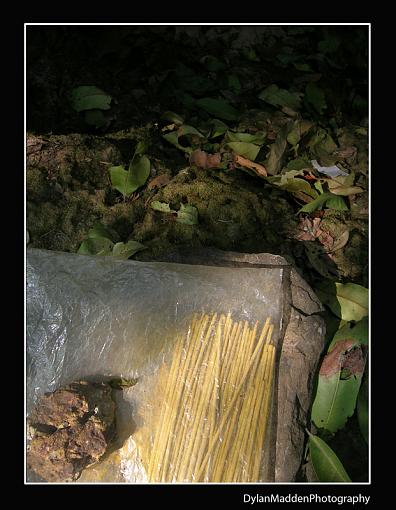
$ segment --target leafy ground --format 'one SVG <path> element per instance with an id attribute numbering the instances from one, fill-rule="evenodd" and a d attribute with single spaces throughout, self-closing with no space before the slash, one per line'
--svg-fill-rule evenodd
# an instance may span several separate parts
<path id="1" fill-rule="evenodd" d="M 329 307 L 329 343 L 340 326 L 355 325 L 364 315 L 347 315 L 344 308 L 337 310 L 329 297 L 329 289 L 337 282 L 344 301 L 351 303 L 351 286 L 363 308 L 360 290 L 368 285 L 368 27 L 269 27 L 190 27 L 61 27 L 27 27 L 27 96 L 28 154 L 27 177 L 27 224 L 30 246 L 63 251 L 116 255 L 123 258 L 150 259 L 175 246 L 213 246 L 230 251 L 279 253 L 292 262 L 315 289 L 322 289 L 323 300 Z M 319 434 L 335 450 L 353 481 L 367 481 L 367 450 L 355 407 L 362 374 L 354 388 L 353 417 L 334 430 L 319 430 Z"/>

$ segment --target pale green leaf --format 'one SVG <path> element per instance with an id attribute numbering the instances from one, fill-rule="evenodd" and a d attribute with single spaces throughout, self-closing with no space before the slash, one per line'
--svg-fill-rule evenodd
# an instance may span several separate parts
<path id="1" fill-rule="evenodd" d="M 112 255 L 117 258 L 124 259 L 126 260 L 139 251 L 146 249 L 146 247 L 140 243 L 136 241 L 131 240 L 126 243 L 119 242 L 114 245 Z"/>
<path id="2" fill-rule="evenodd" d="M 169 213 L 176 212 L 172 210 L 171 211 L 169 204 L 167 203 L 157 201 L 153 201 L 150 205 L 153 210 L 161 212 Z"/>
<path id="3" fill-rule="evenodd" d="M 109 110 L 112 97 L 104 92 L 104 91 L 95 86 L 81 86 L 73 89 L 71 93 L 71 100 L 72 106 L 75 111 L 79 112 L 87 110 Z"/>
<path id="4" fill-rule="evenodd" d="M 211 138 L 215 138 L 222 135 L 229 129 L 228 127 L 225 123 L 218 119 L 212 119 L 209 121 L 209 125 L 213 126 L 211 132 L 210 136 Z"/>
<path id="5" fill-rule="evenodd" d="M 330 199 L 332 195 L 329 193 L 324 193 L 312 201 L 307 204 L 306 204 L 297 212 L 303 212 L 310 213 L 318 209 L 321 209 L 326 202 L 326 201 Z"/>
<path id="6" fill-rule="evenodd" d="M 227 145 L 231 150 L 237 154 L 246 158 L 252 161 L 254 161 L 260 151 L 260 147 L 252 143 L 242 142 L 229 142 Z"/>
<path id="7" fill-rule="evenodd" d="M 311 165 L 310 161 L 306 158 L 304 158 L 300 157 L 295 159 L 288 162 L 287 167 L 287 168 L 291 170 L 295 170 L 310 169 Z"/>
<path id="8" fill-rule="evenodd" d="M 279 185 L 280 188 L 292 193 L 301 192 L 309 196 L 314 199 L 317 198 L 318 194 L 310 185 L 308 182 L 303 179 L 297 178 L 290 178 L 284 183 Z"/>
<path id="9" fill-rule="evenodd" d="M 177 125 L 182 125 L 184 122 L 183 118 L 181 116 L 174 112 L 170 111 L 166 111 L 161 115 L 161 119 L 164 120 L 168 121 Z"/>
<path id="10" fill-rule="evenodd" d="M 177 217 L 176 221 L 185 224 L 190 225 L 194 225 L 198 223 L 198 212 L 196 208 L 194 206 L 181 204 L 179 211 L 177 213 Z"/>
<path id="11" fill-rule="evenodd" d="M 323 377 L 319 376 L 316 396 L 312 408 L 312 420 L 318 428 L 323 428 L 333 433 L 344 427 L 347 421 L 354 413 L 356 406 L 356 402 L 361 382 L 362 374 L 358 374 L 346 379 L 341 379 L 341 372 L 329 377 Z"/>
<path id="12" fill-rule="evenodd" d="M 335 195 L 344 196 L 361 193 L 365 191 L 361 187 L 350 185 L 351 180 L 350 176 L 345 177 L 343 176 L 339 176 L 334 178 L 326 180 L 330 191 Z"/>
<path id="13" fill-rule="evenodd" d="M 106 227 L 101 223 L 100 222 L 96 222 L 93 227 L 89 230 L 87 237 L 92 239 L 97 238 L 106 238 L 111 240 L 114 242 L 118 240 L 118 234 L 112 230 Z"/>
<path id="14" fill-rule="evenodd" d="M 111 183 L 113 187 L 125 196 L 128 196 L 142 186 L 147 180 L 150 173 L 150 160 L 145 156 L 140 156 L 132 160 L 129 166 L 129 170 L 127 172 L 123 166 L 112 166 L 109 170 Z"/>
<path id="15" fill-rule="evenodd" d="M 326 207 L 330 209 L 338 210 L 343 211 L 347 211 L 349 210 L 343 198 L 340 196 L 333 195 L 333 196 L 329 198 L 326 202 Z"/>
<path id="16" fill-rule="evenodd" d="M 150 174 L 150 161 L 145 155 L 132 160 L 128 171 L 125 170 L 123 166 L 112 167 L 109 169 L 112 186 L 119 191 L 125 196 L 128 196 L 135 191 L 145 183 Z"/>
<path id="17" fill-rule="evenodd" d="M 262 100 L 272 105 L 277 106 L 286 106 L 294 110 L 298 110 L 300 106 L 300 99 L 298 95 L 294 93 L 290 93 L 288 90 L 278 88 L 278 85 L 272 84 L 261 92 L 258 97 Z"/>
<path id="18" fill-rule="evenodd" d="M 178 137 L 179 137 L 191 134 L 192 135 L 196 135 L 202 138 L 204 138 L 203 134 L 197 130 L 197 129 L 192 126 L 185 124 L 183 124 L 178 128 L 177 133 Z"/>
<path id="19" fill-rule="evenodd" d="M 134 159 L 130 162 L 128 173 L 129 173 L 128 182 L 133 188 L 134 186 L 133 192 L 134 191 L 145 184 L 150 174 L 150 161 L 148 157 L 144 155 Z"/>
<path id="20" fill-rule="evenodd" d="M 313 467 L 319 481 L 322 482 L 352 482 L 341 462 L 332 449 L 321 439 L 319 437 L 309 433 L 309 444 L 310 456 Z"/>
<path id="21" fill-rule="evenodd" d="M 258 145 L 262 145 L 264 142 L 265 138 L 265 134 L 261 132 L 261 133 L 252 134 L 248 133 L 235 133 L 231 131 L 227 131 L 225 138 L 226 142 L 241 142 L 254 143 Z"/>
<path id="22" fill-rule="evenodd" d="M 317 285 L 315 289 L 320 300 L 329 307 L 336 316 L 347 321 L 358 321 L 369 315 L 368 314 L 368 289 L 360 285 L 349 283 L 344 284 L 340 283 L 326 282 Z"/>
<path id="23" fill-rule="evenodd" d="M 138 156 L 142 156 L 147 150 L 149 146 L 148 142 L 144 140 L 137 142 L 137 144 L 135 150 L 134 157 Z"/>
<path id="24" fill-rule="evenodd" d="M 113 242 L 109 239 L 101 237 L 97 238 L 88 238 L 83 241 L 78 250 L 77 253 L 81 254 L 100 255 L 111 255 L 113 246 Z"/>
<path id="25" fill-rule="evenodd" d="M 162 135 L 164 139 L 182 151 L 189 154 L 193 151 L 191 147 L 184 147 L 180 145 L 178 141 L 179 137 L 177 132 L 175 131 L 173 132 Z"/>

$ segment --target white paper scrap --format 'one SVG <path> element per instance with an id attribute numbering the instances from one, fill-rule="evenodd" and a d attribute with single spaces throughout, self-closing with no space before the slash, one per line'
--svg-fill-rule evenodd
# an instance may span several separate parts
<path id="1" fill-rule="evenodd" d="M 316 169 L 321 173 L 325 174 L 328 176 L 333 178 L 339 176 L 346 176 L 349 174 L 336 166 L 327 167 L 323 167 L 318 164 L 317 160 L 311 160 L 311 162 L 315 169 Z"/>

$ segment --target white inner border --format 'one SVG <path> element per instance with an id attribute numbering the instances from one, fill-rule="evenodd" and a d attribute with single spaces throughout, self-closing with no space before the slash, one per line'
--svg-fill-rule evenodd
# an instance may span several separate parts
<path id="1" fill-rule="evenodd" d="M 24 279 L 26 283 L 26 176 L 26 163 L 27 159 L 26 146 L 27 131 L 26 116 L 26 27 L 31 26 L 144 26 L 367 26 L 369 30 L 368 38 L 369 44 L 369 88 L 368 92 L 369 98 L 369 129 L 368 133 L 369 181 L 369 289 L 371 286 L 371 162 L 371 23 L 24 23 L 24 148 Z M 352 482 L 348 484 L 343 483 L 317 482 L 279 482 L 273 483 L 267 482 L 257 483 L 219 483 L 201 482 L 193 485 L 270 485 L 275 487 L 279 485 L 353 485 L 371 485 L 371 479 L 371 327 L 369 327 L 369 354 L 368 359 L 369 365 L 369 482 Z M 48 482 L 27 482 L 26 477 L 26 448 L 27 444 L 26 409 L 26 284 L 24 290 L 24 300 L 25 304 L 24 311 L 24 483 L 28 485 L 48 485 Z M 104 483 L 81 483 L 77 485 L 192 485 L 189 483 L 164 483 L 152 484 Z M 369 323 L 371 326 L 371 295 L 369 291 Z M 72 485 L 68 483 L 51 483 L 51 485 Z"/>

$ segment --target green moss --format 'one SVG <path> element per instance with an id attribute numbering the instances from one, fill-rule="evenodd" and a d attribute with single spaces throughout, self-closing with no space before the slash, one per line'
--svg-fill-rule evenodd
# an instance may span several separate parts
<path id="1" fill-rule="evenodd" d="M 273 215 L 274 208 L 272 203 L 264 193 L 264 186 L 257 185 L 256 189 L 248 189 L 252 184 L 238 173 L 227 183 L 221 181 L 216 173 L 194 169 L 186 169 L 181 172 L 164 188 L 156 193 L 152 200 L 169 203 L 172 209 L 177 210 L 183 202 L 198 208 L 199 224 L 194 226 L 177 223 L 172 215 L 148 210 L 142 223 L 134 227 L 135 238 L 146 244 L 150 243 L 152 250 L 157 242 L 156 250 L 167 249 L 172 245 L 205 246 L 214 246 L 221 249 L 252 252 L 271 250 L 278 253 L 283 243 L 282 233 L 288 220 L 293 221 L 290 209 L 286 203 L 278 204 L 278 210 L 283 209 L 283 215 Z"/>
<path id="2" fill-rule="evenodd" d="M 111 188 L 107 171 L 109 164 L 126 163 L 113 143 L 90 136 L 72 135 L 68 137 L 51 137 L 51 141 L 57 149 L 48 160 L 50 168 L 45 168 L 41 163 L 28 166 L 28 188 L 27 227 L 31 236 L 31 246 L 62 251 L 76 252 L 94 222 L 99 221 L 115 230 L 123 242 L 133 238 L 150 248 L 135 257 L 140 258 L 156 256 L 177 246 L 187 246 L 191 247 L 212 246 L 225 250 L 248 252 L 267 252 L 283 254 L 293 251 L 285 234 L 296 221 L 292 208 L 284 198 L 285 194 L 269 186 L 265 182 L 239 170 L 204 170 L 191 167 L 179 168 L 174 163 L 152 158 L 152 163 L 158 175 L 165 174 L 172 180 L 162 189 L 150 190 L 145 186 L 134 195 L 125 200 L 119 193 Z M 197 208 L 200 222 L 196 225 L 187 225 L 177 222 L 174 215 L 156 212 L 149 207 L 152 200 L 170 203 L 171 209 L 178 210 L 181 204 L 190 204 Z M 178 160 L 179 165 L 186 161 Z"/>

